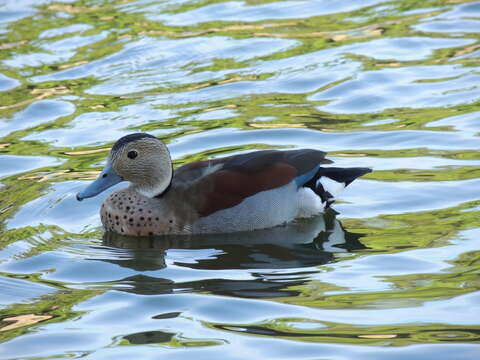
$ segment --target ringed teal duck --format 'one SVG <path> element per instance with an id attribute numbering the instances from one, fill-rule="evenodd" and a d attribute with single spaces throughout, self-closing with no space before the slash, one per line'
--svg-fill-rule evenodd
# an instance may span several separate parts
<path id="1" fill-rule="evenodd" d="M 283 151 L 267 150 L 190 163 L 173 170 L 169 151 L 165 144 L 154 136 L 144 133 L 135 133 L 120 138 L 113 146 L 107 159 L 107 164 L 97 179 L 77 195 L 78 201 L 92 197 L 120 182 L 127 181 L 131 183 L 129 187 L 115 191 L 103 202 L 100 212 L 102 223 L 106 230 L 126 235 L 140 236 L 170 234 L 223 233 L 269 228 L 300 218 L 312 217 L 322 212 L 333 203 L 338 192 L 358 177 L 370 172 L 370 168 L 338 168 L 320 166 L 332 163 L 322 151 L 307 149 Z"/>

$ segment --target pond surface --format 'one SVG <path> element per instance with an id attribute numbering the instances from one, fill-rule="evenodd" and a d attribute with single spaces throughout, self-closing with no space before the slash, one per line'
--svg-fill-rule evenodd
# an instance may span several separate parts
<path id="1" fill-rule="evenodd" d="M 150 0 L 2 0 L 0 10 L 0 359 L 254 359 L 479 359 L 480 348 L 480 3 L 458 0 L 349 1 L 331 0 L 158 1 Z M 325 150 L 338 166 L 369 166 L 375 171 L 355 182 L 325 216 L 269 230 L 243 234 L 149 239 L 122 237 L 102 231 L 98 209 L 107 194 L 79 203 L 73 196 L 100 172 L 111 144 L 122 135 L 139 131 L 150 132 L 168 143 L 176 166 L 191 161 L 261 149 L 315 148 Z"/>

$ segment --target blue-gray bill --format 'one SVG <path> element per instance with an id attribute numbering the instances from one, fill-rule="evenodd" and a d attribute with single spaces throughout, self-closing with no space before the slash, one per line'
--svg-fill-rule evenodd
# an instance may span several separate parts
<path id="1" fill-rule="evenodd" d="M 97 179 L 76 195 L 77 200 L 80 201 L 86 198 L 94 197 L 105 190 L 117 184 L 123 180 L 114 170 L 111 164 L 107 164 L 107 165 Z"/>

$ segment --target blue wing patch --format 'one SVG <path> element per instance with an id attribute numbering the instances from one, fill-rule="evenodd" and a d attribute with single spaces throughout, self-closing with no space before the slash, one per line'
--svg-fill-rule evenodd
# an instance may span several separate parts
<path id="1" fill-rule="evenodd" d="M 296 182 L 298 188 L 302 187 L 302 186 L 314 177 L 320 167 L 320 164 L 319 164 L 307 172 L 295 178 L 295 182 Z"/>

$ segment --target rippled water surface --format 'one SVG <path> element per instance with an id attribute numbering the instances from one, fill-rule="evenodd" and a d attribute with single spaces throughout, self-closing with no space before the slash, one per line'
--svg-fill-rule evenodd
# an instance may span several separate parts
<path id="1" fill-rule="evenodd" d="M 350 1 L 344 0 L 198 0 L 166 1 L 146 0 L 0 0 L 0 359 L 258 359 L 479 359 L 480 351 L 480 2 L 453 0 Z M 114 140 L 136 130 L 152 133 L 168 143 L 177 167 L 186 162 L 259 149 L 308 147 L 325 150 L 339 166 L 368 166 L 375 170 L 349 187 L 334 208 L 324 216 L 278 228 L 251 233 L 167 239 L 126 238 L 103 232 L 97 210 L 106 194 L 78 204 L 73 195 L 97 175 Z"/>

